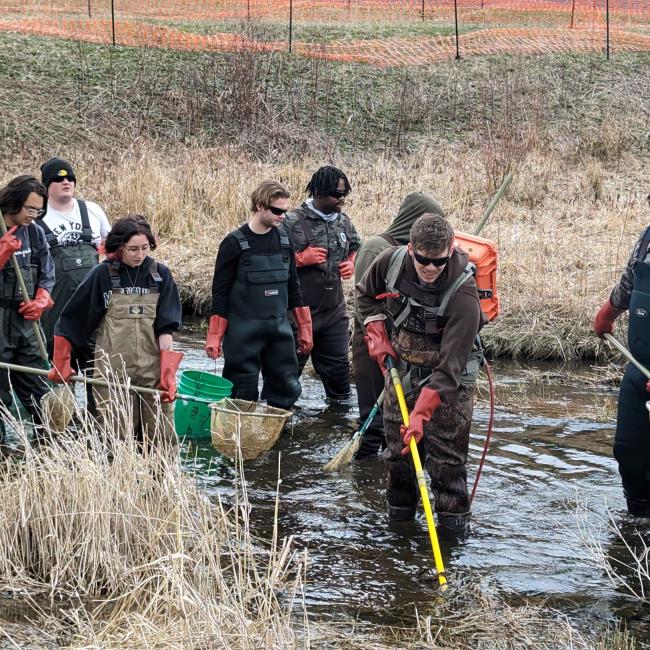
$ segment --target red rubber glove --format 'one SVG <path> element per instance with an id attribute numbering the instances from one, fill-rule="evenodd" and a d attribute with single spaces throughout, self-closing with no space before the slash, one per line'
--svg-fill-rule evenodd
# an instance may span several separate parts
<path id="1" fill-rule="evenodd" d="M 410 453 L 409 445 L 412 437 L 415 437 L 416 445 L 422 440 L 424 433 L 424 426 L 431 418 L 436 409 L 440 406 L 441 402 L 438 391 L 424 386 L 410 415 L 409 422 L 409 426 L 401 425 L 400 431 L 405 447 L 401 452 L 402 456 Z"/>
<path id="2" fill-rule="evenodd" d="M 612 334 L 613 332 L 614 321 L 625 311 L 614 307 L 608 299 L 600 309 L 595 318 L 593 325 L 594 331 L 598 337 L 603 338 L 606 333 Z"/>
<path id="3" fill-rule="evenodd" d="M 36 292 L 35 297 L 31 300 L 21 302 L 18 312 L 22 315 L 25 320 L 32 321 L 40 320 L 42 313 L 46 310 L 50 309 L 54 306 L 54 302 L 48 292 L 42 288 L 38 288 Z"/>
<path id="4" fill-rule="evenodd" d="M 302 251 L 295 253 L 296 265 L 297 267 L 301 267 L 320 264 L 326 262 L 328 252 L 325 248 L 309 246 Z"/>
<path id="5" fill-rule="evenodd" d="M 391 356 L 397 361 L 398 357 L 391 344 L 388 338 L 385 326 L 385 322 L 381 320 L 369 322 L 366 326 L 366 335 L 364 338 L 367 345 L 370 358 L 377 362 L 384 375 L 386 372 L 385 361 L 387 356 Z"/>
<path id="6" fill-rule="evenodd" d="M 354 263 L 356 256 L 356 252 L 351 252 L 347 258 L 339 264 L 339 272 L 341 279 L 346 280 L 351 278 L 354 274 Z"/>
<path id="7" fill-rule="evenodd" d="M 160 351 L 160 381 L 157 388 L 162 391 L 161 397 L 161 401 L 168 403 L 173 402 L 176 398 L 176 392 L 177 388 L 176 381 L 176 373 L 183 357 L 183 353 L 165 349 Z"/>
<path id="8" fill-rule="evenodd" d="M 210 359 L 218 359 L 222 354 L 222 341 L 228 325 L 227 319 L 217 315 L 213 315 L 210 319 L 208 332 L 204 349 Z"/>
<path id="9" fill-rule="evenodd" d="M 1 238 L 0 236 L 0 267 L 1 269 L 10 258 L 12 254 L 19 250 L 23 243 L 17 238 L 13 234 L 18 227 L 19 226 L 14 226 L 5 233 Z"/>
<path id="10" fill-rule="evenodd" d="M 306 356 L 313 350 L 313 338 L 311 312 L 308 306 L 293 308 L 292 313 L 298 328 L 297 338 L 298 348 L 298 353 L 302 355 Z"/>
<path id="11" fill-rule="evenodd" d="M 69 382 L 71 376 L 75 374 L 71 366 L 71 356 L 72 346 L 70 341 L 66 338 L 62 336 L 54 335 L 54 345 L 52 362 L 53 366 L 48 373 L 48 379 L 53 382 L 61 384 Z"/>

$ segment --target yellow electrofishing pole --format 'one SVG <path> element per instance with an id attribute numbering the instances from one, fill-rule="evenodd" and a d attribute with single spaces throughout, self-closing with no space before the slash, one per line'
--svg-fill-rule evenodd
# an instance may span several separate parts
<path id="1" fill-rule="evenodd" d="M 443 591 L 448 588 L 445 570 L 437 535 L 429 498 L 426 481 L 414 435 L 410 441 L 410 450 L 415 468 L 417 481 L 422 499 L 427 525 L 440 586 Z M 393 359 L 390 355 L 386 357 L 386 362 L 397 397 L 404 425 L 408 427 L 410 421 L 399 373 Z"/>

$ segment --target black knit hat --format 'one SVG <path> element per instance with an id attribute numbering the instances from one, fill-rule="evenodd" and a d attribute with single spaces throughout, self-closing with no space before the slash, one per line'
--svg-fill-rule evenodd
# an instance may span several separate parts
<path id="1" fill-rule="evenodd" d="M 52 158 L 41 165 L 42 182 L 47 188 L 56 178 L 68 178 L 72 183 L 76 181 L 75 173 L 71 165 L 66 160 L 59 158 Z"/>

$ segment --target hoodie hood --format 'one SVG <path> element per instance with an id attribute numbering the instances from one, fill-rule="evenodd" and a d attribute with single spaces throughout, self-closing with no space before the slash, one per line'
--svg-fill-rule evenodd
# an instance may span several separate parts
<path id="1" fill-rule="evenodd" d="M 407 195 L 400 206 L 397 214 L 384 234 L 391 236 L 399 245 L 404 245 L 408 243 L 410 238 L 410 231 L 413 224 L 419 217 L 426 213 L 436 214 L 445 217 L 444 211 L 437 200 L 421 192 L 414 192 Z"/>

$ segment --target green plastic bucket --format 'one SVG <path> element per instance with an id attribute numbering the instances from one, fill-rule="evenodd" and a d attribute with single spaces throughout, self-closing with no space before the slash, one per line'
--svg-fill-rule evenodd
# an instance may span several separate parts
<path id="1" fill-rule="evenodd" d="M 182 372 L 180 382 L 178 386 L 178 396 L 175 403 L 174 419 L 176 432 L 179 437 L 194 438 L 210 437 L 211 413 L 209 405 L 189 400 L 183 399 L 183 395 L 197 397 L 214 402 L 231 396 L 233 384 L 225 378 L 206 372 L 190 370 Z"/>

